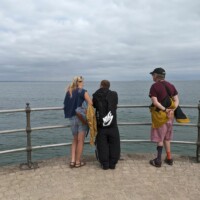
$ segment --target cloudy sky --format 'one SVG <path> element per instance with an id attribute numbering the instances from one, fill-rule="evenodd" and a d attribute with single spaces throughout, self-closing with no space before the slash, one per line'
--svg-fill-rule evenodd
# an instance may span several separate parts
<path id="1" fill-rule="evenodd" d="M 151 80 L 149 73 L 156 67 L 162 66 L 166 70 L 168 79 L 189 80 L 200 80 L 200 0 L 194 0 L 86 0 L 0 0 L 0 81 L 11 81 L 15 80 L 24 81 L 28 80 L 35 81 L 39 80 L 44 81 L 62 81 L 71 80 L 74 75 L 83 75 L 86 80 L 99 80 L 103 79 L 116 80 Z"/>

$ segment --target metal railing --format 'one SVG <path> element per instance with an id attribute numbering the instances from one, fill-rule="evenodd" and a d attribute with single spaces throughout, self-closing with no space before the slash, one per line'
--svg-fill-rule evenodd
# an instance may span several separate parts
<path id="1" fill-rule="evenodd" d="M 26 112 L 26 128 L 23 129 L 7 130 L 0 131 L 0 134 L 7 134 L 21 132 L 26 132 L 27 136 L 27 146 L 23 148 L 13 149 L 8 150 L 0 151 L 0 154 L 5 154 L 17 152 L 26 151 L 27 153 L 27 163 L 22 164 L 19 166 L 23 169 L 31 169 L 36 168 L 38 167 L 37 163 L 33 163 L 32 160 L 32 150 L 48 148 L 54 147 L 69 146 L 72 144 L 70 143 L 65 143 L 53 144 L 36 146 L 32 146 L 31 141 L 31 132 L 33 131 L 51 129 L 65 128 L 69 128 L 71 126 L 69 125 L 63 125 L 49 126 L 37 127 L 31 128 L 31 123 L 30 116 L 32 111 L 40 111 L 59 110 L 63 110 L 63 107 L 58 107 L 36 108 L 30 108 L 30 104 L 28 102 L 25 109 L 2 110 L 0 110 L 0 114 L 11 113 L 22 112 Z M 196 145 L 196 158 L 197 162 L 200 162 L 200 100 L 198 106 L 188 105 L 181 105 L 182 108 L 198 109 L 198 123 L 196 124 L 181 124 L 175 123 L 174 126 L 182 126 L 197 127 L 198 131 L 197 136 L 197 140 L 196 142 L 186 141 L 172 141 L 172 143 L 177 144 L 181 144 Z M 117 124 L 120 126 L 125 126 L 146 125 L 150 126 L 152 124 L 149 122 L 144 123 L 138 122 L 122 122 Z M 118 108 L 147 108 L 150 106 L 144 105 L 118 105 Z M 145 143 L 149 143 L 152 141 L 148 140 L 121 140 L 121 142 L 126 142 Z M 87 144 L 90 142 L 84 142 Z"/>

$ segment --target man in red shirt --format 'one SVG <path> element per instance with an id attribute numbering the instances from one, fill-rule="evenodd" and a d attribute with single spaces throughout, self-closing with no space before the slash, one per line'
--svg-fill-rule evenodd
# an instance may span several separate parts
<path id="1" fill-rule="evenodd" d="M 166 153 L 167 155 L 165 161 L 168 165 L 173 165 L 173 160 L 171 157 L 170 141 L 172 140 L 173 134 L 173 126 L 174 116 L 173 114 L 179 103 L 178 93 L 174 85 L 167 81 L 165 79 L 166 71 L 162 68 L 156 68 L 150 73 L 152 76 L 153 80 L 155 83 L 151 86 L 150 90 L 149 95 L 152 101 L 151 110 L 152 118 L 151 137 L 151 141 L 158 143 L 157 144 L 157 156 L 154 160 L 150 160 L 150 164 L 156 167 L 161 167 L 162 163 L 162 158 L 161 160 L 163 146 L 165 147 Z M 170 98 L 174 99 L 173 100 L 173 108 L 169 105 L 171 105 Z"/>

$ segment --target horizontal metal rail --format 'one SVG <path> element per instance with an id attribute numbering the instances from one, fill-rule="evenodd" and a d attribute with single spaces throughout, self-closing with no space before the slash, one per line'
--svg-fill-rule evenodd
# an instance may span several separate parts
<path id="1" fill-rule="evenodd" d="M 20 148 L 8 150 L 0 151 L 0 155 L 1 154 L 14 153 L 23 151 L 27 151 L 27 150 L 26 146 L 25 148 Z"/>
<path id="2" fill-rule="evenodd" d="M 148 108 L 151 106 L 147 105 L 118 105 L 117 108 Z M 195 105 L 180 105 L 181 108 L 194 108 L 194 109 L 198 108 L 198 104 L 197 106 Z"/>
<path id="3" fill-rule="evenodd" d="M 35 127 L 30 129 L 31 131 L 44 130 L 51 129 L 66 128 L 70 128 L 70 125 L 56 125 L 54 126 L 49 126 L 39 127 Z M 142 123 L 138 122 L 120 122 L 119 124 L 118 122 L 118 126 L 140 125 L 151 125 L 151 123 L 147 122 Z M 14 129 L 12 130 L 8 130 L 0 131 L 0 134 L 7 134 L 19 132 L 24 132 L 27 130 L 25 129 Z M 183 124 L 185 123 L 177 124 L 179 123 L 174 123 L 174 126 L 185 126 L 194 127 L 198 127 L 198 124 Z"/>
<path id="4" fill-rule="evenodd" d="M 26 109 L 14 109 L 10 110 L 0 110 L 0 114 L 3 113 L 9 113 L 22 112 L 26 112 Z"/>
<path id="5" fill-rule="evenodd" d="M 150 125 L 153 123 L 147 122 L 121 122 L 117 124 L 120 126 L 133 125 Z M 175 126 L 187 126 L 194 127 L 198 127 L 198 124 L 193 124 L 179 123 L 181 124 L 177 123 L 172 124 Z"/>
<path id="6" fill-rule="evenodd" d="M 53 126 L 50 126 L 38 127 L 28 129 L 31 131 L 41 130 L 52 129 L 64 128 L 68 128 L 71 126 L 69 125 L 57 125 Z M 18 132 L 24 132 L 27 130 L 25 129 L 16 129 L 14 130 L 8 130 L 0 131 L 0 134 L 6 134 Z"/>
<path id="7" fill-rule="evenodd" d="M 61 143 L 57 144 L 42 145 L 38 146 L 34 146 L 29 150 L 34 150 L 50 148 L 55 147 L 69 146 L 73 143 Z M 125 143 L 152 143 L 152 141 L 148 140 L 143 140 L 135 139 L 137 140 L 129 139 L 131 140 L 124 139 L 126 140 L 120 140 L 120 142 Z M 15 152 L 27 151 L 27 148 L 20 148 L 16 149 L 0 151 L 0 154 L 14 153 Z M 197 142 L 187 141 L 172 141 L 171 143 L 177 144 L 192 145 L 197 145 Z M 87 141 L 85 142 L 84 143 L 84 144 L 88 144 L 91 142 Z"/>
<path id="8" fill-rule="evenodd" d="M 55 110 L 62 110 L 65 108 L 61 107 L 48 107 L 44 108 L 31 108 L 31 111 L 42 111 Z"/>
<path id="9" fill-rule="evenodd" d="M 142 140 L 136 139 L 138 140 L 119 140 L 122 142 L 126 142 L 127 144 L 127 142 L 142 143 L 152 143 L 152 141 L 150 140 Z M 192 145 L 196 145 L 197 143 L 198 142 L 186 141 L 171 141 L 171 143 L 178 144 L 185 144 L 188 145 L 186 144 Z"/>
<path id="10" fill-rule="evenodd" d="M 43 111 L 58 110 L 62 110 L 65 108 L 61 107 L 48 107 L 44 108 L 31 108 L 30 111 Z M 119 105 L 116 107 L 121 108 L 149 108 L 149 105 Z M 11 113 L 20 112 L 24 112 L 27 110 L 25 109 L 12 109 L 10 110 L 0 110 L 0 114 L 3 113 Z M 181 108 L 198 108 L 198 104 L 197 106 L 193 105 L 180 105 Z"/>
<path id="11" fill-rule="evenodd" d="M 69 146 L 73 143 L 61 143 L 57 144 L 53 144 L 45 145 L 34 146 L 30 149 L 33 150 L 48 148 L 57 147 L 65 146 Z M 0 154 L 14 153 L 15 152 L 27 151 L 27 150 L 26 146 L 25 148 L 21 148 L 9 150 L 0 151 Z M 86 144 L 90 142 L 85 142 L 85 144 Z"/>
<path id="12" fill-rule="evenodd" d="M 7 134 L 20 132 L 24 132 L 27 130 L 25 129 L 14 129 L 12 130 L 8 130 L 0 131 L 0 134 Z"/>

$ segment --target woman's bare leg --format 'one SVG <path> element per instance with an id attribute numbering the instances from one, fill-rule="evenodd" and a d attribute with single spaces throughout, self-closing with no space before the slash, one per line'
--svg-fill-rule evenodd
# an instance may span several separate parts
<path id="1" fill-rule="evenodd" d="M 83 150 L 85 136 L 85 132 L 83 131 L 84 132 L 79 132 L 78 135 L 77 143 L 76 152 L 76 163 L 80 163 L 81 159 L 81 157 Z"/>
<path id="2" fill-rule="evenodd" d="M 75 135 L 73 138 L 71 149 L 71 162 L 75 162 L 76 160 L 76 152 L 78 141 L 78 135 Z"/>

